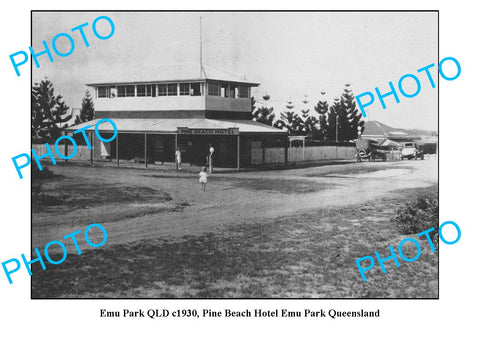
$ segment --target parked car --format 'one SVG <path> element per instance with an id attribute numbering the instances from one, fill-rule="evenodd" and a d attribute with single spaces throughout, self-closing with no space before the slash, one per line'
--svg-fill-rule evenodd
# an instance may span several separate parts
<path id="1" fill-rule="evenodd" d="M 424 153 L 418 146 L 415 142 L 405 142 L 407 143 L 403 143 L 403 147 L 401 151 L 401 159 L 417 159 L 419 158 L 423 160 L 424 158 Z"/>
<path id="2" fill-rule="evenodd" d="M 378 159 L 385 161 L 387 160 L 387 151 L 381 148 L 376 141 L 372 140 L 357 140 L 356 143 L 357 150 L 356 155 L 357 162 L 361 162 L 363 160 L 374 161 Z"/>

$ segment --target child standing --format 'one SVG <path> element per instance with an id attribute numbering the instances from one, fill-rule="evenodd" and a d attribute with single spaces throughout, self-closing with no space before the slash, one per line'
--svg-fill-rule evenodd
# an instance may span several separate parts
<path id="1" fill-rule="evenodd" d="M 205 191 L 206 190 L 207 176 L 206 167 L 202 167 L 202 169 L 200 173 L 199 174 L 199 181 L 201 184 L 201 190 Z"/>
<path id="2" fill-rule="evenodd" d="M 177 148 L 177 151 L 175 152 L 176 168 L 178 170 L 182 170 L 181 152 L 180 148 Z"/>

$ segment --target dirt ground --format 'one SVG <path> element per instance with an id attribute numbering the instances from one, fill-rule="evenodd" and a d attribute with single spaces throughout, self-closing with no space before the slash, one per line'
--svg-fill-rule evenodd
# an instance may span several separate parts
<path id="1" fill-rule="evenodd" d="M 74 230 L 84 230 L 90 223 L 101 223 L 108 232 L 108 244 L 77 257 L 73 244 L 65 242 L 70 256 L 63 264 L 49 267 L 44 273 L 37 268 L 32 279 L 32 296 L 37 297 L 436 297 L 438 284 L 437 259 L 425 254 L 425 261 L 395 269 L 403 276 L 396 290 L 385 277 L 396 274 L 372 271 L 371 285 L 366 287 L 360 278 L 353 259 L 372 254 L 388 244 L 397 244 L 402 238 L 391 224 L 390 218 L 395 208 L 418 190 L 438 183 L 437 160 L 355 163 L 309 167 L 300 169 L 220 173 L 209 174 L 206 192 L 201 192 L 196 168 L 188 168 L 182 172 L 160 169 L 134 169 L 56 165 L 49 167 L 57 176 L 42 182 L 42 193 L 52 201 L 32 202 L 32 246 L 41 248 L 51 240 L 58 240 Z M 78 266 L 104 268 L 106 260 L 126 277 L 111 272 L 106 278 L 99 274 L 101 284 L 84 286 Z M 80 248 L 92 249 L 79 237 Z M 88 281 L 98 280 L 90 269 Z M 53 279 L 58 281 L 54 287 L 48 283 Z M 415 282 L 410 281 L 409 274 L 416 276 Z M 144 273 L 156 269 L 150 276 Z"/>

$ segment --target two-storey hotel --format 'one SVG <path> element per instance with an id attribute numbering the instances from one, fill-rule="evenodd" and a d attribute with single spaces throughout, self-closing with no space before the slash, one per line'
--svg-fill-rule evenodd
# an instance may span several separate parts
<path id="1" fill-rule="evenodd" d="M 285 131 L 252 121 L 251 88 L 259 85 L 210 66 L 196 62 L 170 66 L 145 67 L 139 70 L 126 70 L 121 74 L 111 79 L 105 79 L 86 84 L 94 89 L 95 116 L 93 121 L 70 127 L 69 132 L 88 125 L 95 126 L 96 122 L 103 118 L 111 118 L 115 123 L 118 130 L 117 138 L 108 144 L 97 140 L 94 143 L 93 159 L 107 158 L 116 159 L 117 165 L 122 160 L 137 160 L 150 162 L 173 162 L 176 148 L 181 148 L 184 163 L 204 164 L 210 144 L 215 148 L 214 158 L 216 166 L 238 168 L 252 165 L 252 152 L 267 147 L 287 147 L 287 137 Z M 101 124 L 100 132 L 107 137 L 113 130 L 110 124 Z"/>

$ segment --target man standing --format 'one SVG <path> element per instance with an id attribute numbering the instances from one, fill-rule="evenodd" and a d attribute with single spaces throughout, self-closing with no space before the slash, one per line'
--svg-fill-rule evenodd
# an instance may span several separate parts
<path id="1" fill-rule="evenodd" d="M 213 171 L 213 154 L 215 150 L 214 149 L 211 143 L 209 146 L 209 154 L 208 159 L 209 169 L 209 173 L 212 173 Z"/>

